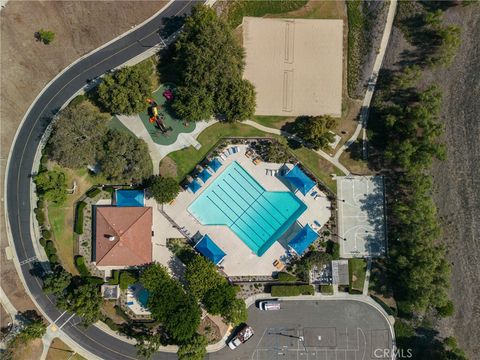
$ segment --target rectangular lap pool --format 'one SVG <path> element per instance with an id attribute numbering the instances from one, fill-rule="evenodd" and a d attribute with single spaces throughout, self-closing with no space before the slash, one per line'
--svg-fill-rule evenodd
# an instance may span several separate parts
<path id="1" fill-rule="evenodd" d="M 267 192 L 238 162 L 232 162 L 213 183 L 209 185 L 197 199 L 189 206 L 188 210 L 202 225 L 228 225 L 242 241 L 258 256 L 263 255 L 269 248 L 297 219 L 306 209 L 306 205 L 291 192 Z"/>

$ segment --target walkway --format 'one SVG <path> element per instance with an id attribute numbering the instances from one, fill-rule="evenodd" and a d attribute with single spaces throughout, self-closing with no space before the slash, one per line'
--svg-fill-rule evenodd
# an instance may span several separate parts
<path id="1" fill-rule="evenodd" d="M 391 0 L 389 6 L 386 22 L 379 49 L 377 55 L 369 80 L 363 103 L 359 122 L 351 138 L 338 150 L 333 158 L 338 160 L 343 152 L 356 141 L 362 130 L 363 148 L 364 158 L 366 154 L 366 130 L 371 101 L 374 93 L 379 73 L 385 54 L 386 50 L 392 30 L 395 15 L 397 6 L 397 0 Z"/>
<path id="2" fill-rule="evenodd" d="M 269 133 L 283 136 L 287 138 L 293 139 L 297 141 L 303 145 L 305 145 L 304 141 L 295 135 L 289 133 L 275 128 L 272 128 L 261 125 L 254 121 L 250 120 L 247 120 L 242 123 L 249 125 L 258 129 L 265 132 Z M 344 166 L 339 162 L 338 158 L 336 159 L 328 154 L 321 150 L 312 150 L 323 158 L 331 163 L 346 175 L 350 175 L 350 171 Z"/>

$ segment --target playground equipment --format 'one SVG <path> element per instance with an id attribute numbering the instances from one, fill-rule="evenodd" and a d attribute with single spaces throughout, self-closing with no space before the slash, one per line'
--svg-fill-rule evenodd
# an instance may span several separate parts
<path id="1" fill-rule="evenodd" d="M 172 101 L 174 96 L 173 95 L 173 91 L 170 89 L 166 89 L 163 93 L 163 95 L 166 99 L 168 101 Z"/>
<path id="2" fill-rule="evenodd" d="M 164 115 L 162 114 L 159 115 L 158 110 L 158 104 L 153 99 L 149 98 L 148 97 L 147 101 L 150 105 L 148 113 L 152 116 L 148 119 L 150 123 L 155 123 L 155 125 L 162 133 L 166 133 L 167 129 L 163 120 L 165 119 Z"/>

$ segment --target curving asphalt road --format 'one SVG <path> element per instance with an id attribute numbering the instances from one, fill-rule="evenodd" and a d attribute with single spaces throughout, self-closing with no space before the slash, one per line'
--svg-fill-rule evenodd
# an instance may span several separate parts
<path id="1" fill-rule="evenodd" d="M 191 11 L 192 6 L 199 0 L 175 1 L 157 16 L 134 31 L 83 59 L 72 66 L 48 86 L 31 108 L 18 131 L 16 140 L 11 150 L 9 163 L 6 175 L 6 212 L 13 242 L 25 281 L 30 292 L 45 314 L 54 321 L 63 314 L 56 308 L 54 298 L 43 294 L 41 281 L 35 274 L 35 262 L 26 262 L 35 255 L 30 231 L 31 227 L 30 186 L 32 186 L 31 175 L 34 158 L 42 136 L 51 119 L 69 98 L 86 85 L 86 81 L 101 75 L 107 71 L 124 63 L 161 42 L 159 31 L 162 27 L 165 19 L 174 16 L 180 16 Z M 136 359 L 136 351 L 133 346 L 114 337 L 93 326 L 85 328 L 75 325 L 79 321 L 74 317 L 68 322 L 70 315 L 64 314 L 59 322 L 60 325 L 66 322 L 61 329 L 84 349 L 103 359 L 121 360 L 128 359 Z M 156 356 L 160 359 L 177 359 L 175 354 L 160 353 Z"/>

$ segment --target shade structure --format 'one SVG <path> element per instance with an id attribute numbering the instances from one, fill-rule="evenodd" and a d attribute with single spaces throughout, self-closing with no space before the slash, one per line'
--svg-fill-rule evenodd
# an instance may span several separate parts
<path id="1" fill-rule="evenodd" d="M 217 159 L 219 158 L 214 158 L 208 165 L 215 173 L 222 165 L 222 163 Z"/>
<path id="2" fill-rule="evenodd" d="M 212 176 L 205 167 L 198 175 L 198 176 L 204 183 Z"/>
<path id="3" fill-rule="evenodd" d="M 144 207 L 144 190 L 138 190 L 126 189 L 124 190 L 116 190 L 115 194 L 116 198 L 116 205 L 122 207 Z"/>
<path id="4" fill-rule="evenodd" d="M 304 195 L 305 195 L 314 187 L 316 183 L 310 178 L 296 165 L 283 177 L 287 180 L 298 190 Z"/>
<path id="5" fill-rule="evenodd" d="M 204 235 L 200 241 L 193 247 L 205 257 L 212 261 L 216 266 L 223 260 L 226 255 L 213 241 L 208 235 Z"/>
<path id="6" fill-rule="evenodd" d="M 301 256 L 305 251 L 308 247 L 311 244 L 319 237 L 318 233 L 311 229 L 311 228 L 308 224 L 302 228 L 289 243 L 288 245 L 297 255 Z"/>
<path id="7" fill-rule="evenodd" d="M 201 184 L 196 180 L 193 180 L 190 184 L 189 182 L 188 188 L 194 193 L 195 193 L 201 188 Z"/>

